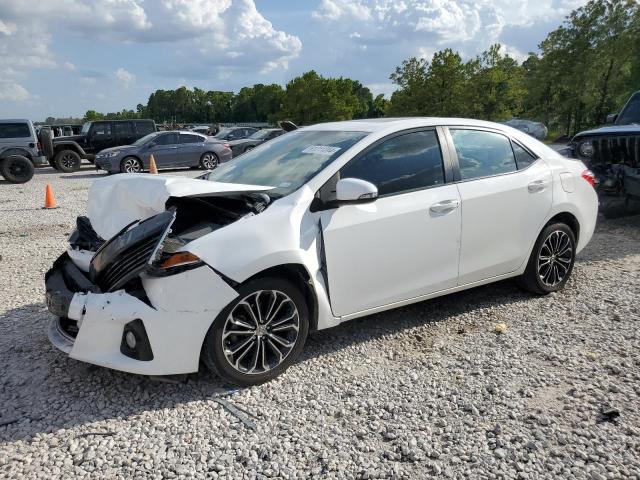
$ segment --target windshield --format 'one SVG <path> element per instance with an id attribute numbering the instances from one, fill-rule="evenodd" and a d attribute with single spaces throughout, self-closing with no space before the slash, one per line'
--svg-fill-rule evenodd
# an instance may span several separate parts
<path id="1" fill-rule="evenodd" d="M 144 144 L 159 134 L 157 132 L 153 132 L 135 141 L 132 145 L 136 146 L 140 146 Z"/>
<path id="2" fill-rule="evenodd" d="M 317 131 L 296 130 L 265 143 L 233 160 L 218 167 L 207 176 L 209 181 L 276 187 L 268 192 L 269 196 L 278 197 L 288 195 L 299 188 L 327 166 L 345 151 L 368 134 L 364 132 Z"/>
<path id="3" fill-rule="evenodd" d="M 82 127 L 81 130 L 81 134 L 87 134 L 90 128 L 91 124 L 91 122 L 85 122 Z"/>
<path id="4" fill-rule="evenodd" d="M 258 131 L 249 136 L 248 138 L 254 140 L 260 140 L 268 136 L 271 132 L 270 130 L 258 130 Z"/>
<path id="5" fill-rule="evenodd" d="M 223 139 L 225 139 L 227 135 L 231 132 L 231 129 L 229 128 L 222 128 L 214 137 L 214 138 Z"/>
<path id="6" fill-rule="evenodd" d="M 637 94 L 633 95 L 617 119 L 616 124 L 621 125 L 636 123 L 640 123 L 640 93 L 635 93 Z"/>

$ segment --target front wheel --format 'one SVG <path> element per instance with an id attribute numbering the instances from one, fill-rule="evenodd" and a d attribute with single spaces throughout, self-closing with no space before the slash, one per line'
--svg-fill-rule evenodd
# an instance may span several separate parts
<path id="1" fill-rule="evenodd" d="M 203 344 L 202 357 L 208 367 L 227 381 L 243 386 L 256 385 L 272 379 L 284 372 L 301 355 L 309 328 L 309 316 L 304 297 L 296 287 L 288 281 L 276 278 L 264 278 L 251 281 L 239 288 L 239 297 L 223 310 L 211 326 Z"/>
<path id="2" fill-rule="evenodd" d="M 10 183 L 19 184 L 25 183 L 32 179 L 34 175 L 34 167 L 31 161 L 27 158 L 21 155 L 10 155 L 5 158 L 0 160 L 0 172 L 5 179 Z"/>
<path id="3" fill-rule="evenodd" d="M 217 166 L 219 162 L 218 157 L 214 153 L 210 152 L 206 152 L 201 156 L 200 163 L 200 168 L 207 170 L 212 170 Z"/>
<path id="4" fill-rule="evenodd" d="M 535 244 L 525 271 L 519 279 L 520 286 L 535 294 L 544 295 L 560 290 L 564 287 L 572 272 L 576 251 L 576 242 L 574 232 L 564 223 L 553 223 L 545 227 L 539 236 Z"/>
<path id="5" fill-rule="evenodd" d="M 140 160 L 134 157 L 127 157 L 122 160 L 120 167 L 120 171 L 123 173 L 138 173 L 144 169 Z"/>
<path id="6" fill-rule="evenodd" d="M 54 161 L 57 169 L 65 173 L 71 173 L 80 170 L 81 164 L 82 159 L 78 153 L 72 150 L 61 150 L 55 157 Z"/>

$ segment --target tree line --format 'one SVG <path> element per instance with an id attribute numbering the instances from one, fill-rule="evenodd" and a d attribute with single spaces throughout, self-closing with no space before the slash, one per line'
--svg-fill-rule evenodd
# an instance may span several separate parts
<path id="1" fill-rule="evenodd" d="M 135 110 L 104 114 L 89 110 L 84 120 L 107 118 L 152 118 L 158 122 L 192 123 L 261 122 L 273 123 L 286 119 L 302 125 L 326 121 L 393 116 L 457 116 L 499 121 L 517 117 L 543 121 L 551 131 L 570 135 L 587 127 L 604 123 L 607 113 L 616 112 L 632 92 L 640 89 L 640 3 L 634 0 L 593 0 L 570 13 L 563 23 L 540 43 L 538 53 L 530 53 L 521 64 L 499 45 L 492 45 L 477 57 L 464 61 L 460 53 L 448 48 L 435 53 L 431 59 L 412 57 L 402 62 L 389 77 L 398 88 L 387 101 L 382 94 L 374 97 L 371 91 L 359 81 L 347 78 L 331 78 L 309 71 L 291 80 L 286 86 L 258 84 L 242 88 L 238 93 L 182 87 L 175 90 L 158 90 L 151 94 L 146 105 L 138 104 Z"/>

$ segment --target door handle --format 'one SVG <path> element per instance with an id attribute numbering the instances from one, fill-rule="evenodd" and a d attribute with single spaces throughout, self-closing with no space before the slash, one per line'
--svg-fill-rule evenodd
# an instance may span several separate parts
<path id="1" fill-rule="evenodd" d="M 529 193 L 538 193 L 543 191 L 546 189 L 547 183 L 545 180 L 536 180 L 528 184 L 528 189 Z"/>
<path id="2" fill-rule="evenodd" d="M 460 204 L 460 201 L 456 199 L 447 200 L 440 202 L 436 203 L 430 206 L 430 212 L 437 214 L 445 214 L 450 212 L 458 208 Z"/>

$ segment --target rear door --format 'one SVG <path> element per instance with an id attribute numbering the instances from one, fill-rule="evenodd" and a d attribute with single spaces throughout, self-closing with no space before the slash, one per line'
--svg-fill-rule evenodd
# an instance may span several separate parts
<path id="1" fill-rule="evenodd" d="M 199 165 L 201 155 L 204 151 L 204 142 L 205 138 L 199 135 L 180 133 L 179 136 L 179 162 L 180 166 L 195 166 Z"/>
<path id="2" fill-rule="evenodd" d="M 115 132 L 116 142 L 118 146 L 123 145 L 128 145 L 132 144 L 135 140 L 135 134 L 133 122 L 127 121 L 118 121 L 114 123 L 114 128 Z"/>
<path id="3" fill-rule="evenodd" d="M 509 273 L 518 269 L 529 256 L 531 247 L 540 231 L 552 205 L 552 178 L 550 169 L 542 159 L 538 159 L 523 147 L 498 131 L 464 127 L 449 127 L 449 134 L 456 178 L 462 204 L 462 226 L 460 252 L 460 267 L 459 284 L 463 285 Z"/>
<path id="4" fill-rule="evenodd" d="M 358 178 L 373 183 L 378 187 L 379 197 L 374 203 L 359 205 L 345 205 L 322 212 L 322 222 L 330 299 L 334 315 L 344 316 L 457 286 L 460 226 L 460 199 L 456 185 L 445 183 L 450 171 L 445 167 L 436 128 L 398 133 L 375 144 L 342 168 L 339 174 L 340 178 Z"/>

